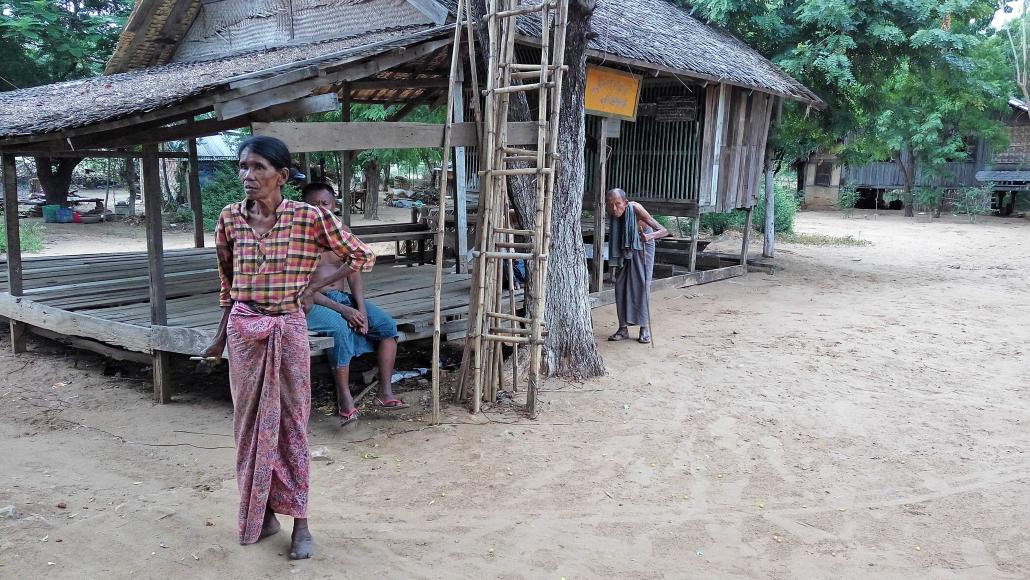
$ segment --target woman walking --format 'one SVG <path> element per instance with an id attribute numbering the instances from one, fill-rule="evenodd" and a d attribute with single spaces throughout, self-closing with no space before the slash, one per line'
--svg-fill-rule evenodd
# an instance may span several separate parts
<path id="1" fill-rule="evenodd" d="M 238 170 L 246 195 L 246 200 L 224 207 L 216 225 L 216 247 L 221 284 L 220 305 L 224 311 L 216 336 L 204 356 L 220 357 L 228 345 L 230 384 L 234 409 L 237 479 L 240 492 L 239 533 L 241 544 L 250 544 L 280 531 L 276 513 L 294 517 L 290 559 L 310 558 L 314 546 L 307 522 L 309 474 L 309 455 L 306 432 L 310 408 L 310 358 L 305 313 L 322 287 L 354 271 L 371 271 L 375 258 L 370 248 L 345 230 L 333 215 L 304 203 L 283 199 L 282 187 L 290 176 L 291 158 L 287 146 L 277 139 L 258 136 L 244 141 L 238 149 Z M 342 260 L 340 270 L 312 276 L 321 254 L 330 250 Z"/>

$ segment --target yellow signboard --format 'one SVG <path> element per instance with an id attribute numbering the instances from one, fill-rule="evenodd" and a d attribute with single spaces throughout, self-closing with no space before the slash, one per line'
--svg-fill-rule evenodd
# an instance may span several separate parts
<path id="1" fill-rule="evenodd" d="M 590 114 L 621 119 L 635 122 L 640 92 L 642 77 L 615 69 L 593 66 L 588 66 L 587 73 L 585 101 L 586 112 Z"/>

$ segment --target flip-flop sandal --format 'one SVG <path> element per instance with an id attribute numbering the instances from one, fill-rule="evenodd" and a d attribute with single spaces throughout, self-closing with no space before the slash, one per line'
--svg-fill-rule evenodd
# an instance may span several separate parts
<path id="1" fill-rule="evenodd" d="M 652 342 L 650 333 L 649 332 L 645 334 L 641 334 L 639 338 L 638 337 L 638 342 L 642 344 L 649 344 Z"/>
<path id="2" fill-rule="evenodd" d="M 374 406 L 379 409 L 389 411 L 399 410 L 408 408 L 410 406 L 397 398 L 384 400 L 377 398 L 374 401 Z"/>
<path id="3" fill-rule="evenodd" d="M 624 340 L 629 338 L 628 330 L 624 332 L 620 330 L 608 337 L 607 341 L 619 341 Z"/>
<path id="4" fill-rule="evenodd" d="M 356 421 L 358 417 L 358 409 L 354 408 L 349 412 L 343 412 L 339 413 L 341 420 L 340 426 L 342 427 L 350 424 Z"/>

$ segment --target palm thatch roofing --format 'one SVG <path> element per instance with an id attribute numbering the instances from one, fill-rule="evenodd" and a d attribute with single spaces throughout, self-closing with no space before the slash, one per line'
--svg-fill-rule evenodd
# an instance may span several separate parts
<path id="1" fill-rule="evenodd" d="M 406 47 L 437 37 L 445 36 L 452 26 L 421 25 L 374 32 L 335 40 L 247 53 L 209 61 L 174 63 L 122 73 L 0 93 L 0 138 L 47 134 L 96 124 L 164 108 L 226 89 L 232 80 L 250 73 L 257 74 L 281 66 L 302 63 L 307 66 L 358 61 L 387 51 Z"/>
<path id="2" fill-rule="evenodd" d="M 692 15 L 688 9 L 679 7 L 666 0 L 598 0 L 592 20 L 592 29 L 595 35 L 590 41 L 588 55 L 596 62 L 610 61 L 643 70 L 652 70 L 729 84 L 774 94 L 819 107 L 826 106 L 822 99 L 752 48 L 730 33 L 707 24 Z M 532 38 L 540 38 L 540 22 L 536 16 L 519 17 L 519 33 Z M 456 9 L 456 0 L 435 0 L 445 4 L 452 14 Z"/>

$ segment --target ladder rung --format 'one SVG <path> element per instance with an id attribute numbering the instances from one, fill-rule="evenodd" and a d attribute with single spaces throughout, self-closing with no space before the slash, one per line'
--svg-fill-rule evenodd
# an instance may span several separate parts
<path id="1" fill-rule="evenodd" d="M 553 172 L 553 168 L 513 168 L 509 169 L 503 169 L 483 170 L 478 172 L 480 176 L 503 176 L 528 175 L 549 174 Z"/>
<path id="2" fill-rule="evenodd" d="M 556 9 L 556 4 L 550 2 L 546 2 L 541 4 L 527 6 L 512 10 L 497 12 L 483 17 L 485 22 L 486 21 L 491 18 L 507 18 L 527 14 L 531 14 L 537 12 L 541 12 L 546 9 Z"/>
<path id="3" fill-rule="evenodd" d="M 535 244 L 528 242 L 512 242 L 496 241 L 495 246 L 499 248 L 521 249 L 524 250 L 532 250 Z"/>
<path id="4" fill-rule="evenodd" d="M 541 75 L 541 71 L 537 70 L 538 71 L 532 71 L 516 72 L 511 74 L 511 78 L 520 80 L 531 79 L 539 79 Z"/>
<path id="5" fill-rule="evenodd" d="M 536 150 L 532 150 L 520 148 L 507 147 L 503 147 L 503 152 L 510 155 L 516 155 L 531 156 L 536 157 L 538 153 Z"/>
<path id="6" fill-rule="evenodd" d="M 509 314 L 492 312 L 489 312 L 485 314 L 489 317 L 501 320 L 506 320 L 519 323 L 526 324 L 534 324 L 532 319 Z"/>
<path id="7" fill-rule="evenodd" d="M 530 328 L 504 327 L 490 327 L 488 331 L 492 334 L 503 334 L 526 335 L 532 332 Z"/>
<path id="8" fill-rule="evenodd" d="M 501 252 L 481 252 L 477 250 L 470 252 L 476 257 L 482 255 L 489 259 L 521 259 L 528 260 L 539 259 L 544 260 L 548 257 L 546 253 L 537 254 L 533 253 Z"/>
<path id="9" fill-rule="evenodd" d="M 546 83 L 535 83 L 496 88 L 483 91 L 484 96 L 488 96 L 492 92 L 495 94 L 503 94 L 519 92 L 525 92 L 537 90 L 543 87 L 548 88 L 553 87 L 553 83 L 548 82 Z"/>
<path id="10" fill-rule="evenodd" d="M 535 232 L 532 230 L 518 229 L 495 227 L 497 228 L 493 228 L 493 232 L 496 233 L 508 234 L 524 236 L 534 236 Z"/>
<path id="11" fill-rule="evenodd" d="M 535 162 L 540 161 L 536 155 L 520 155 L 518 156 L 507 156 L 503 158 L 503 161 L 508 162 Z"/>
<path id="12" fill-rule="evenodd" d="M 534 342 L 531 337 L 514 336 L 505 336 L 490 334 L 482 334 L 482 340 L 506 343 L 521 344 L 533 344 Z"/>

